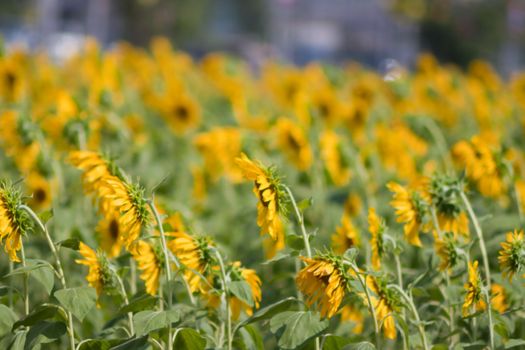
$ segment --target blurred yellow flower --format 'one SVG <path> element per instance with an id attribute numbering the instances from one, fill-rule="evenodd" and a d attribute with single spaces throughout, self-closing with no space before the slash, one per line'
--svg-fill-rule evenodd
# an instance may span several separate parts
<path id="1" fill-rule="evenodd" d="M 138 267 L 142 272 L 140 277 L 145 283 L 147 293 L 151 295 L 156 295 L 159 285 L 159 280 L 162 267 L 162 263 L 153 245 L 143 240 L 137 240 L 129 248 L 130 253 L 137 263 Z"/>
<path id="2" fill-rule="evenodd" d="M 482 294 L 481 287 L 481 281 L 478 270 L 478 261 L 474 261 L 473 263 L 469 262 L 468 265 L 468 282 L 464 286 L 466 293 L 465 300 L 462 307 L 462 312 L 463 316 L 468 316 L 472 310 L 476 311 L 482 311 L 486 309 L 486 303 Z"/>

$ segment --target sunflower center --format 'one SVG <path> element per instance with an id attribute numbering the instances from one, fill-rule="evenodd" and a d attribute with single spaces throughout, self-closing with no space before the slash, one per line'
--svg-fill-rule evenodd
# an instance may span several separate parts
<path id="1" fill-rule="evenodd" d="M 330 111 L 330 107 L 325 103 L 321 103 L 319 106 L 319 112 L 322 117 L 326 117 L 328 116 Z"/>
<path id="2" fill-rule="evenodd" d="M 187 107 L 182 105 L 177 105 L 174 110 L 174 114 L 176 118 L 182 121 L 186 121 L 189 117 L 189 111 Z"/>
<path id="3" fill-rule="evenodd" d="M 117 220 L 115 219 L 111 219 L 108 230 L 113 240 L 117 240 L 117 239 L 119 235 L 119 225 Z"/>
<path id="4" fill-rule="evenodd" d="M 290 133 L 288 133 L 287 137 L 287 141 L 291 149 L 292 148 L 295 152 L 299 152 L 301 148 L 301 146 L 296 137 L 294 137 L 294 135 Z"/>
<path id="5" fill-rule="evenodd" d="M 16 82 L 16 76 L 11 72 L 7 72 L 4 77 L 5 83 L 8 90 L 11 91 L 13 90 Z"/>
<path id="6" fill-rule="evenodd" d="M 34 196 L 34 200 L 38 203 L 43 203 L 47 198 L 47 193 L 43 188 L 39 188 L 35 190 L 33 196 Z"/>

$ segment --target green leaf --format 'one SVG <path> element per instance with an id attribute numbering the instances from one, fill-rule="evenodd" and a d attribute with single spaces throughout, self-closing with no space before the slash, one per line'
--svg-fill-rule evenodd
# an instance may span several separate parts
<path id="1" fill-rule="evenodd" d="M 131 300 L 128 305 L 123 306 L 118 312 L 119 316 L 130 312 L 134 313 L 140 311 L 150 310 L 155 308 L 158 302 L 159 298 L 156 296 L 152 296 L 148 294 L 143 294 Z"/>
<path id="2" fill-rule="evenodd" d="M 308 208 L 313 204 L 313 198 L 311 197 L 304 199 L 300 201 L 297 205 L 297 206 L 300 210 L 302 212 Z"/>
<path id="3" fill-rule="evenodd" d="M 91 339 L 89 340 L 83 341 L 78 350 L 109 350 L 120 344 L 124 343 L 128 339 Z"/>
<path id="4" fill-rule="evenodd" d="M 17 318 L 16 314 L 8 307 L 6 305 L 0 304 L 0 338 L 11 332 L 14 323 L 16 322 Z"/>
<path id="5" fill-rule="evenodd" d="M 262 265 L 266 265 L 283 260 L 291 256 L 290 254 L 280 251 L 276 253 L 276 254 L 274 257 L 261 263 Z"/>
<path id="6" fill-rule="evenodd" d="M 28 330 L 24 330 L 16 332 L 14 338 L 10 344 L 8 349 L 11 350 L 24 350 L 24 346 L 26 341 L 27 331 Z"/>
<path id="7" fill-rule="evenodd" d="M 353 247 L 348 249 L 344 252 L 343 258 L 352 262 L 354 262 L 357 257 L 359 253 L 359 251 L 357 248 Z"/>
<path id="8" fill-rule="evenodd" d="M 73 250 L 78 251 L 79 249 L 80 240 L 77 238 L 67 238 L 69 239 L 62 240 L 58 242 L 54 243 L 58 246 L 65 247 Z"/>
<path id="9" fill-rule="evenodd" d="M 25 347 L 31 349 L 37 345 L 43 343 L 49 343 L 54 341 L 62 336 L 66 333 L 67 329 L 63 323 L 59 322 L 55 322 L 41 321 L 30 328 L 29 332 L 27 334 L 26 343 Z"/>
<path id="10" fill-rule="evenodd" d="M 286 349 L 294 349 L 303 344 L 310 339 L 315 337 L 322 333 L 329 325 L 329 320 L 321 320 L 318 312 L 306 311 L 285 311 L 274 316 L 270 321 L 270 326 L 271 332 L 278 335 L 279 339 L 278 343 L 279 347 Z"/>
<path id="11" fill-rule="evenodd" d="M 96 303 L 97 295 L 95 289 L 91 287 L 78 287 L 76 288 L 71 288 L 58 290 L 54 294 L 55 297 L 65 309 L 69 311 L 81 322 L 87 314 L 92 310 Z"/>
<path id="12" fill-rule="evenodd" d="M 228 286 L 230 292 L 232 293 L 239 299 L 248 305 L 252 307 L 253 307 L 254 303 L 252 292 L 250 285 L 245 281 L 232 281 Z"/>
<path id="13" fill-rule="evenodd" d="M 59 308 L 57 305 L 49 304 L 44 304 L 39 307 L 32 312 L 24 318 L 14 323 L 12 329 L 14 330 L 21 326 L 32 326 L 36 324 L 41 321 L 50 319 L 55 317 L 59 312 Z"/>
<path id="14" fill-rule="evenodd" d="M 508 349 L 519 346 L 525 346 L 525 340 L 521 339 L 509 339 L 505 344 L 505 349 Z"/>
<path id="15" fill-rule="evenodd" d="M 305 246 L 304 247 L 304 242 L 303 237 L 298 235 L 292 234 L 286 236 L 285 241 L 285 245 L 290 248 L 294 250 L 303 250 Z"/>
<path id="16" fill-rule="evenodd" d="M 177 331 L 176 337 L 174 343 L 174 349 L 187 350 L 204 350 L 206 345 L 206 339 L 199 333 L 195 330 L 190 328 L 182 328 Z"/>
<path id="17" fill-rule="evenodd" d="M 50 294 L 54 286 L 55 279 L 54 278 L 54 268 L 47 262 L 40 260 L 27 259 L 27 266 L 35 266 L 36 268 L 30 271 L 30 277 L 34 279 L 43 286 L 45 290 L 48 295 Z"/>
<path id="18" fill-rule="evenodd" d="M 372 343 L 365 341 L 364 342 L 354 343 L 346 345 L 342 350 L 375 350 L 376 348 Z"/>
<path id="19" fill-rule="evenodd" d="M 148 335 L 146 335 L 136 338 L 132 338 L 124 341 L 116 346 L 112 347 L 111 346 L 111 350 L 137 350 L 144 349 L 148 348 Z"/>
<path id="20" fill-rule="evenodd" d="M 325 350 L 340 350 L 346 345 L 350 343 L 352 341 L 349 339 L 344 337 L 331 335 L 332 336 L 326 336 L 324 340 L 322 349 Z"/>
<path id="21" fill-rule="evenodd" d="M 140 336 L 148 333 L 155 330 L 167 327 L 172 323 L 178 322 L 181 318 L 181 314 L 180 310 L 176 310 L 160 311 L 153 311 L 149 310 L 136 313 L 133 317 L 133 322 L 135 326 L 136 334 Z"/>
<path id="22" fill-rule="evenodd" d="M 260 309 L 256 312 L 250 317 L 239 324 L 238 327 L 239 328 L 247 324 L 253 323 L 259 321 L 266 320 L 271 318 L 275 315 L 281 312 L 289 310 L 299 305 L 300 301 L 293 297 L 288 298 L 284 299 Z"/>
<path id="23" fill-rule="evenodd" d="M 242 338 L 238 340 L 241 342 L 240 346 L 233 346 L 238 347 L 247 350 L 264 350 L 264 345 L 262 337 L 258 330 L 254 327 L 250 325 L 247 325 L 239 331 L 240 338 Z"/>
<path id="24" fill-rule="evenodd" d="M 44 225 L 51 219 L 54 215 L 53 209 L 49 209 L 39 214 L 38 216 Z"/>

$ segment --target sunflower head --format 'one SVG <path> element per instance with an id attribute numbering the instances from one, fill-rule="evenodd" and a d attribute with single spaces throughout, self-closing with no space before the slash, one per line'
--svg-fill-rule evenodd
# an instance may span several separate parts
<path id="1" fill-rule="evenodd" d="M 442 238 L 438 237 L 436 233 L 435 238 L 435 248 L 436 252 L 440 259 L 439 269 L 442 271 L 449 270 L 453 268 L 458 264 L 460 256 L 457 249 L 457 242 L 453 234 L 447 231 Z"/>
<path id="2" fill-rule="evenodd" d="M 350 217 L 345 214 L 343 214 L 341 225 L 336 228 L 336 232 L 332 236 L 332 246 L 335 253 L 340 254 L 344 254 L 345 251 L 353 247 L 356 247 L 360 245 L 360 238 L 359 234 Z"/>
<path id="3" fill-rule="evenodd" d="M 80 241 L 79 252 L 83 258 L 75 260 L 76 263 L 88 266 L 89 269 L 86 278 L 90 286 L 96 289 L 98 297 L 104 292 L 111 295 L 118 294 L 118 282 L 116 278 L 114 270 L 112 269 L 108 260 L 104 252 L 100 250 L 96 251 L 94 250 L 84 243 Z"/>
<path id="4" fill-rule="evenodd" d="M 463 304 L 462 311 L 463 315 L 466 316 L 470 314 L 472 309 L 476 311 L 481 311 L 486 309 L 486 303 L 483 297 L 482 288 L 482 284 L 478 269 L 478 261 L 474 261 L 473 263 L 469 262 L 468 265 L 468 282 L 464 286 L 466 293 L 465 300 Z"/>
<path id="5" fill-rule="evenodd" d="M 0 239 L 2 242 L 5 238 L 5 243 L 4 250 L 8 253 L 10 261 L 19 262 L 20 260 L 17 255 L 17 251 L 21 249 L 21 237 L 28 231 L 31 226 L 31 221 L 27 214 L 24 210 L 20 209 L 20 205 L 23 204 L 21 192 L 10 183 L 11 182 L 3 181 L 0 184 Z"/>
<path id="6" fill-rule="evenodd" d="M 455 235 L 461 234 L 468 237 L 469 232 L 468 223 L 468 218 L 461 206 L 460 190 L 461 192 L 465 186 L 464 179 L 456 179 L 446 176 L 439 175 L 433 177 L 430 183 L 429 195 L 433 205 L 436 209 L 437 213 L 437 218 L 442 231 L 447 232 L 451 232 Z"/>
<path id="7" fill-rule="evenodd" d="M 383 332 L 386 338 L 391 339 L 396 339 L 396 330 L 394 316 L 393 314 L 399 311 L 402 305 L 399 293 L 394 289 L 388 287 L 388 282 L 386 278 L 380 276 L 378 277 L 373 277 L 369 275 L 366 278 L 367 287 L 375 294 L 371 298 L 371 302 L 375 310 L 378 320 L 378 322 L 382 324 Z"/>
<path id="8" fill-rule="evenodd" d="M 343 265 L 342 259 L 329 253 L 317 255 L 313 258 L 300 257 L 307 265 L 296 275 L 296 283 L 298 288 L 306 297 L 305 302 L 310 307 L 316 303 L 322 317 L 330 318 L 337 313 L 348 286 L 349 277 Z"/>
<path id="9" fill-rule="evenodd" d="M 130 247 L 130 253 L 137 263 L 138 267 L 141 271 L 140 277 L 145 283 L 147 293 L 151 295 L 156 295 L 159 285 L 159 280 L 164 262 L 163 255 L 159 246 L 142 240 L 136 240 Z"/>
<path id="10" fill-rule="evenodd" d="M 511 281 L 515 273 L 520 273 L 525 268 L 525 245 L 524 234 L 522 230 L 514 230 L 514 232 L 510 232 L 506 234 L 506 241 L 501 243 L 501 248 L 498 258 L 501 270 L 504 277 L 508 277 Z"/>

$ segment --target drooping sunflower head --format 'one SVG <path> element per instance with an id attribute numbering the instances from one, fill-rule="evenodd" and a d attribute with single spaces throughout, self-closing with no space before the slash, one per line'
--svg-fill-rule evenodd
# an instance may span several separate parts
<path id="1" fill-rule="evenodd" d="M 11 183 L 2 181 L 0 184 L 0 241 L 5 241 L 4 249 L 8 253 L 10 261 L 17 262 L 21 262 L 16 253 L 21 249 L 22 242 L 21 241 L 22 237 L 32 225 L 26 212 L 20 209 L 20 205 L 23 204 L 22 199 L 22 195 L 20 191 L 14 187 Z"/>
<path id="2" fill-rule="evenodd" d="M 440 259 L 439 269 L 442 271 L 449 270 L 457 266 L 460 257 L 457 248 L 457 242 L 454 236 L 451 232 L 447 232 L 444 236 L 440 238 L 436 233 L 435 238 L 435 248 L 436 252 Z"/>
<path id="3" fill-rule="evenodd" d="M 455 235 L 462 235 L 468 238 L 469 232 L 469 224 L 468 217 L 460 205 L 461 201 L 458 190 L 464 188 L 463 180 L 454 179 L 447 176 L 434 176 L 431 180 L 429 194 L 433 205 L 436 209 L 438 222 L 440 227 L 443 232 L 451 232 Z"/>
<path id="4" fill-rule="evenodd" d="M 109 257 L 115 257 L 119 255 L 122 249 L 122 239 L 120 238 L 123 233 L 122 227 L 120 221 L 120 215 L 116 212 L 113 211 L 108 213 L 98 224 L 96 230 L 98 234 L 101 248 Z"/>
<path id="5" fill-rule="evenodd" d="M 287 211 L 288 199 L 283 188 L 279 177 L 273 168 L 266 168 L 260 164 L 251 160 L 243 153 L 236 161 L 246 179 L 254 181 L 254 186 L 253 191 L 259 200 L 257 208 L 258 212 L 257 224 L 261 229 L 261 234 L 268 233 L 274 241 L 278 241 L 284 233 L 281 216 L 285 217 Z"/>
<path id="6" fill-rule="evenodd" d="M 348 215 L 344 214 L 342 218 L 341 225 L 336 228 L 336 232 L 332 236 L 332 246 L 335 253 L 340 254 L 344 254 L 345 251 L 353 247 L 356 247 L 360 245 L 360 237 L 358 232 L 356 228 L 353 224 L 351 219 Z"/>
<path id="7" fill-rule="evenodd" d="M 393 194 L 393 199 L 390 203 L 395 210 L 396 210 L 397 222 L 404 223 L 404 233 L 405 237 L 410 244 L 421 247 L 421 241 L 419 237 L 419 233 L 421 229 L 421 225 L 423 221 L 423 217 L 425 213 L 425 203 L 418 192 L 410 190 L 394 182 L 388 182 L 387 187 Z"/>
<path id="8" fill-rule="evenodd" d="M 306 297 L 305 302 L 310 307 L 316 303 L 322 317 L 330 318 L 337 313 L 340 305 L 345 295 L 349 278 L 343 266 L 341 259 L 330 254 L 323 254 L 312 258 L 300 257 L 307 265 L 297 273 L 296 282 L 298 288 Z"/>
<path id="9" fill-rule="evenodd" d="M 495 283 L 494 282 L 491 286 L 491 307 L 500 313 L 504 313 L 509 307 L 508 303 L 507 302 L 507 294 L 504 287 L 502 285 Z"/>
<path id="10" fill-rule="evenodd" d="M 130 253 L 137 263 L 138 267 L 141 271 L 140 277 L 145 283 L 147 293 L 151 295 L 156 295 L 159 285 L 159 280 L 164 262 L 164 260 L 159 247 L 151 243 L 141 240 L 137 240 L 129 248 Z"/>
<path id="11" fill-rule="evenodd" d="M 110 267 L 109 262 L 103 252 L 94 250 L 84 243 L 80 241 L 79 248 L 79 253 L 82 255 L 83 259 L 76 259 L 75 262 L 89 267 L 87 278 L 86 279 L 91 287 L 95 288 L 98 296 L 105 292 L 112 295 L 117 289 L 117 283 L 114 273 Z"/>
<path id="12" fill-rule="evenodd" d="M 370 288 L 375 295 L 371 296 L 371 303 L 375 310 L 378 321 L 382 326 L 385 337 L 389 339 L 396 339 L 396 331 L 394 313 L 398 312 L 401 306 L 401 299 L 396 290 L 388 287 L 386 279 L 379 277 L 366 276 L 367 287 Z"/>
<path id="13" fill-rule="evenodd" d="M 474 261 L 473 263 L 469 262 L 468 265 L 468 282 L 464 286 L 466 293 L 465 300 L 463 304 L 462 311 L 463 315 L 466 316 L 470 314 L 473 308 L 475 312 L 477 311 L 481 311 L 486 309 L 486 303 L 483 297 L 481 287 L 482 289 L 482 284 L 478 269 L 478 261 Z"/>
<path id="14" fill-rule="evenodd" d="M 379 217 L 376 213 L 375 208 L 369 208 L 368 219 L 369 231 L 371 235 L 372 259 L 372 265 L 375 270 L 379 270 L 381 266 L 381 258 L 383 257 L 385 249 L 384 242 L 383 234 L 386 228 L 383 219 Z"/>
<path id="15" fill-rule="evenodd" d="M 498 258 L 503 277 L 508 277 L 511 281 L 515 273 L 516 274 L 522 272 L 525 266 L 525 242 L 523 230 L 514 230 L 514 232 L 510 232 L 506 234 L 506 241 L 500 244 L 502 249 L 499 252 Z"/>
<path id="16" fill-rule="evenodd" d="M 205 286 L 205 282 L 201 279 L 208 277 L 214 264 L 214 259 L 212 251 L 213 242 L 209 237 L 203 236 L 193 236 L 183 232 L 174 232 L 169 234 L 175 238 L 167 243 L 169 248 L 176 256 L 182 266 L 184 277 L 187 281 L 193 293 L 206 291 Z"/>
<path id="17" fill-rule="evenodd" d="M 284 117 L 279 119 L 276 126 L 277 130 L 277 142 L 279 146 L 286 155 L 289 161 L 300 170 L 306 170 L 312 165 L 313 155 L 308 140 L 302 128 L 290 120 Z"/>

